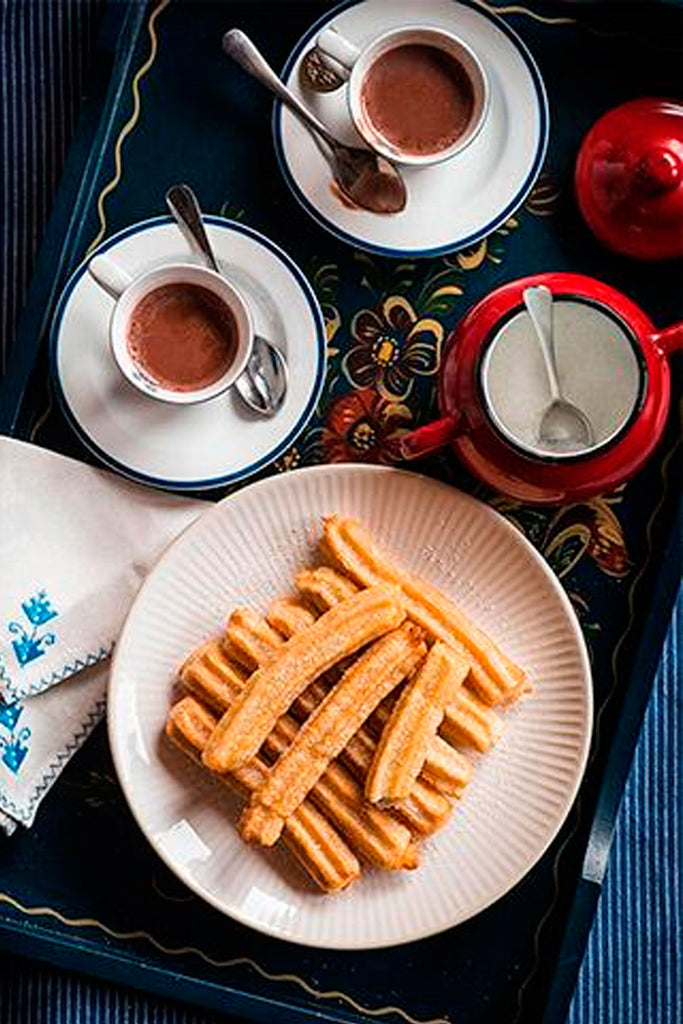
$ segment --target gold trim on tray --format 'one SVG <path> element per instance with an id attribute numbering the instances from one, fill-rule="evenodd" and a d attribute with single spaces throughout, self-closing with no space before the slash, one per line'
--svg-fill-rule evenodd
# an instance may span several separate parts
<path id="1" fill-rule="evenodd" d="M 521 5 L 512 4 L 503 6 L 499 6 L 494 3 L 488 3 L 483 0 L 477 0 L 477 5 L 491 13 L 501 16 L 505 14 L 515 14 L 524 15 L 534 20 L 544 24 L 555 25 L 570 25 L 577 24 L 577 19 L 568 17 L 560 16 L 551 17 L 542 15 Z"/>
<path id="2" fill-rule="evenodd" d="M 130 117 L 119 132 L 114 145 L 114 153 L 115 173 L 108 183 L 102 188 L 97 200 L 97 208 L 99 227 L 97 234 L 85 251 L 86 256 L 103 240 L 107 229 L 107 222 L 104 204 L 106 199 L 118 186 L 122 177 L 122 149 L 125 139 L 131 134 L 138 122 L 141 110 L 140 83 L 155 62 L 158 50 L 158 40 L 156 32 L 156 22 L 160 14 L 169 4 L 171 0 L 159 0 L 149 16 L 147 30 L 150 42 L 150 49 L 148 57 L 138 69 L 133 78 L 131 86 L 133 101 L 133 110 Z M 34 443 L 39 432 L 47 421 L 53 409 L 52 392 L 48 381 L 48 393 L 46 406 L 38 416 L 30 431 L 29 442 Z"/>
<path id="3" fill-rule="evenodd" d="M 236 957 L 223 960 L 212 957 L 196 947 L 188 946 L 174 948 L 165 946 L 151 934 L 142 930 L 118 931 L 93 918 L 68 918 L 55 908 L 44 906 L 26 907 L 8 893 L 0 892 L 0 902 L 30 917 L 45 916 L 52 917 L 68 927 L 83 928 L 97 928 L 113 939 L 129 941 L 145 939 L 158 951 L 171 956 L 194 954 L 213 967 L 228 968 L 244 966 L 250 968 L 269 981 L 295 983 L 312 996 L 320 1000 L 339 1000 L 368 1017 L 381 1017 L 393 1014 L 400 1016 L 408 1024 L 452 1024 L 451 1020 L 444 1017 L 421 1019 L 414 1017 L 399 1007 L 394 1005 L 372 1008 L 357 1002 L 354 998 L 339 990 L 320 991 L 311 986 L 305 979 L 293 973 L 271 973 L 249 957 Z"/>
<path id="4" fill-rule="evenodd" d="M 48 419 L 52 411 L 53 407 L 52 386 L 48 377 L 46 381 L 47 401 L 47 405 L 39 415 L 31 427 L 28 439 L 30 443 L 35 443 L 37 434 L 42 428 Z"/>
<path id="5" fill-rule="evenodd" d="M 133 111 L 129 119 L 122 128 L 117 138 L 114 149 L 115 172 L 113 177 L 104 187 L 100 193 L 97 202 L 97 209 L 100 226 L 97 234 L 86 251 L 86 255 L 94 249 L 102 240 L 105 234 L 107 226 L 104 204 L 106 197 L 117 188 L 122 176 L 122 163 L 121 154 L 123 143 L 128 135 L 132 132 L 138 121 L 141 109 L 141 104 L 139 88 L 141 81 L 154 64 L 158 49 L 158 42 L 155 25 L 157 19 L 161 13 L 169 4 L 171 0 L 159 0 L 148 20 L 147 29 L 150 41 L 150 50 L 148 58 L 140 67 L 133 78 L 131 88 L 133 99 Z"/>

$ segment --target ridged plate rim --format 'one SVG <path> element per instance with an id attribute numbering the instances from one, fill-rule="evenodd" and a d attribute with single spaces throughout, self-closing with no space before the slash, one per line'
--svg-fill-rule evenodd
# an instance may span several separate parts
<path id="1" fill-rule="evenodd" d="M 548 565 L 517 528 L 491 507 L 443 482 L 408 471 L 386 467 L 348 464 L 309 467 L 259 481 L 211 506 L 170 545 L 142 585 L 130 609 L 113 658 L 108 700 L 109 739 L 116 771 L 131 810 L 141 830 L 163 861 L 190 889 L 222 913 L 267 935 L 319 948 L 361 950 L 397 945 L 425 938 L 468 920 L 501 898 L 527 875 L 557 836 L 573 804 L 585 770 L 590 743 L 593 712 L 592 687 L 589 658 L 581 629 L 566 593 Z M 359 487 L 373 487 L 379 479 L 394 480 L 400 489 L 402 482 L 428 490 L 488 521 L 533 566 L 532 575 L 540 573 L 551 589 L 555 611 L 560 611 L 581 671 L 577 681 L 582 703 L 581 741 L 575 752 L 575 767 L 564 787 L 561 803 L 542 842 L 534 850 L 533 855 L 511 872 L 506 884 L 491 892 L 466 914 L 417 928 L 394 922 L 378 935 L 369 936 L 362 933 L 363 878 L 346 893 L 316 898 L 330 901 L 330 908 L 339 898 L 357 901 L 358 931 L 321 936 L 308 933 L 301 921 L 307 915 L 299 913 L 298 925 L 289 931 L 261 918 L 258 913 L 240 911 L 228 897 L 208 888 L 154 839 L 140 785 L 132 779 L 123 725 L 126 704 L 130 699 L 125 669 L 138 628 L 151 628 L 146 604 L 162 576 L 169 578 L 176 567 L 184 562 L 219 523 L 243 516 L 255 500 L 276 500 L 279 491 L 291 487 L 301 491 L 326 477 L 328 486 L 340 488 L 357 477 Z M 427 856 L 438 848 L 440 832 L 428 841 Z M 231 823 L 226 820 L 226 836 L 232 836 L 243 847 Z M 249 849 L 250 856 L 259 857 L 262 851 Z M 169 680 L 175 666 L 169 659 Z"/>

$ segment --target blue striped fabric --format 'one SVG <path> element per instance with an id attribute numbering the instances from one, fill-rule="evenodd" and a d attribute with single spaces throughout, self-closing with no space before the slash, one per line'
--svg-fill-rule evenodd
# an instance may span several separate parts
<path id="1" fill-rule="evenodd" d="M 39 965 L 34 965 L 10 958 L 3 963 L 2 972 L 4 977 L 0 992 L 0 1021 L 4 1024 L 238 1024 L 226 1016 L 193 1009 L 170 1002 Z"/>
<path id="2" fill-rule="evenodd" d="M 678 598 L 655 684 L 622 800 L 606 878 L 567 1024 L 675 1024 L 683 1019 L 683 892 L 681 876 L 683 819 L 683 734 L 682 723 L 683 685 L 683 588 Z"/>
<path id="3" fill-rule="evenodd" d="M 91 66 L 98 23 L 104 7 L 104 0 L 0 0 L 0 376 L 4 368 L 28 287 L 34 257 L 39 246 L 77 114 L 79 103 Z"/>

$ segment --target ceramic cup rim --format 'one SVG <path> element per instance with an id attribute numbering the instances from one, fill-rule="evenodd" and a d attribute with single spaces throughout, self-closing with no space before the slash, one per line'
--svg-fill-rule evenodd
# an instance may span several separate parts
<path id="1" fill-rule="evenodd" d="M 198 404 L 219 396 L 229 389 L 244 371 L 252 351 L 254 331 L 250 310 L 244 298 L 231 282 L 214 270 L 191 263 L 174 262 L 147 270 L 133 278 L 118 298 L 111 315 L 109 330 L 110 347 L 115 363 L 125 379 L 144 395 L 169 404 L 180 405 Z M 237 327 L 237 343 L 235 356 L 226 371 L 215 381 L 201 388 L 179 391 L 166 388 L 145 373 L 129 352 L 127 341 L 127 329 L 133 310 L 144 297 L 156 288 L 172 283 L 195 284 L 206 288 L 219 297 L 234 316 Z"/>
<path id="2" fill-rule="evenodd" d="M 348 80 L 347 99 L 350 115 L 354 125 L 368 145 L 391 161 L 408 166 L 425 167 L 446 161 L 467 148 L 479 134 L 487 118 L 490 104 L 490 88 L 488 78 L 481 60 L 467 43 L 454 33 L 436 26 L 413 24 L 389 30 L 376 37 L 360 49 L 360 53 L 354 63 Z M 402 44 L 411 42 L 423 42 L 447 53 L 456 59 L 464 69 L 472 85 L 474 96 L 474 109 L 467 128 L 450 146 L 432 153 L 420 154 L 408 153 L 394 146 L 372 127 L 363 113 L 361 98 L 362 88 L 367 72 L 378 57 Z"/>
<path id="3" fill-rule="evenodd" d="M 491 397 L 489 385 L 489 370 L 496 346 L 501 343 L 504 334 L 514 319 L 525 311 L 524 303 L 514 305 L 501 316 L 484 339 L 477 364 L 477 384 L 485 413 L 494 427 L 508 444 L 529 458 L 540 463 L 578 462 L 590 459 L 613 447 L 628 431 L 640 414 L 648 385 L 648 372 L 641 345 L 636 332 L 623 316 L 611 307 L 607 302 L 584 295 L 568 292 L 552 296 L 555 303 L 566 301 L 589 306 L 610 320 L 629 345 L 633 356 L 637 375 L 636 390 L 631 407 L 609 433 L 599 440 L 583 448 L 566 451 L 552 451 L 538 443 L 531 444 L 515 435 L 500 416 Z"/>

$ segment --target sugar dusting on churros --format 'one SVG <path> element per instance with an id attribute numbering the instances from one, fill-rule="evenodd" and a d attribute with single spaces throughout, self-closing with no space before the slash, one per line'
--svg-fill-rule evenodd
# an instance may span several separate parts
<path id="1" fill-rule="evenodd" d="M 169 709 L 166 735 L 180 750 L 247 797 L 237 828 L 245 841 L 265 846 L 282 841 L 320 889 L 330 892 L 347 887 L 367 867 L 396 870 L 418 867 L 420 841 L 444 825 L 475 770 L 467 749 L 485 752 L 498 740 L 504 724 L 494 705 L 507 705 L 530 691 L 528 676 L 457 605 L 434 586 L 401 569 L 377 548 L 367 529 L 352 517 L 332 516 L 324 520 L 320 551 L 326 565 L 301 570 L 294 581 L 295 592 L 273 601 L 264 618 L 246 607 L 232 610 L 223 635 L 188 655 L 178 675 L 185 694 Z"/>

